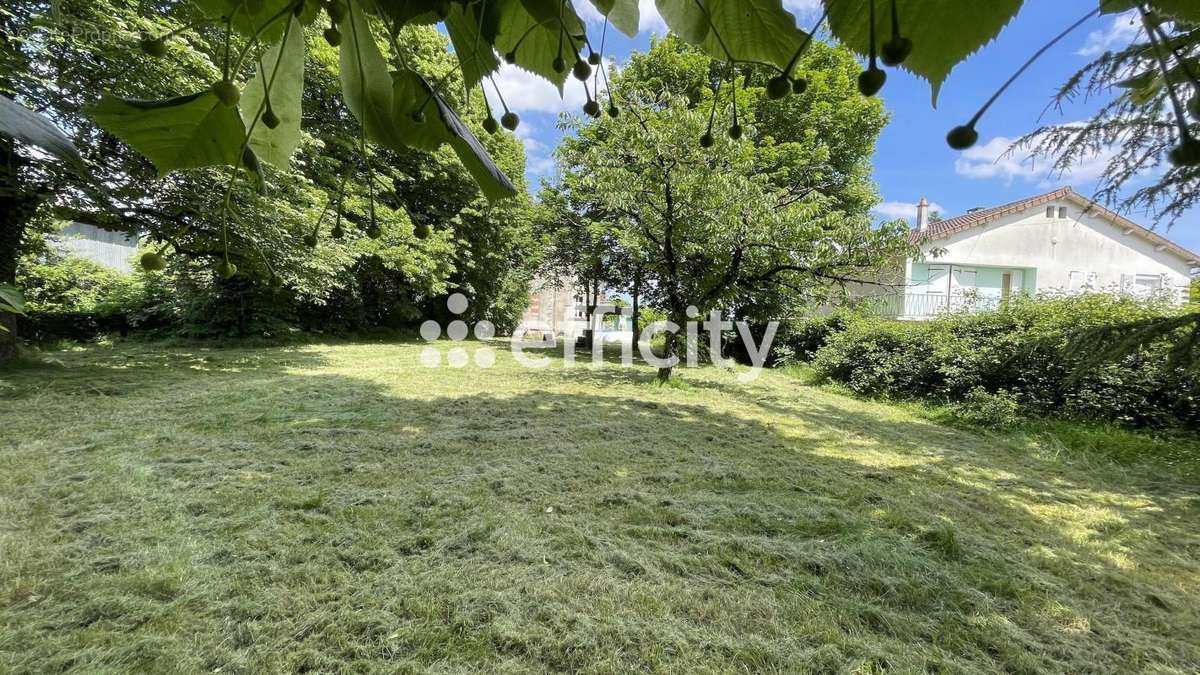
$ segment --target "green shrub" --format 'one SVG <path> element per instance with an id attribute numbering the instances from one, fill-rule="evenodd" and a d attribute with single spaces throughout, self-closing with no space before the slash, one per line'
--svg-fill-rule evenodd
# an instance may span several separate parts
<path id="1" fill-rule="evenodd" d="M 1114 362 L 1088 367 L 1087 355 L 1075 349 L 1075 341 L 1086 330 L 1167 315 L 1181 310 L 1154 303 L 1101 295 L 1018 301 L 996 311 L 951 315 L 927 322 L 905 322 L 866 318 L 854 321 L 842 332 L 833 334 L 813 361 L 820 375 L 844 384 L 853 391 L 864 395 L 930 399 L 939 403 L 961 402 L 974 391 L 1007 392 L 1019 399 L 1022 412 L 1116 422 L 1128 426 L 1170 427 L 1177 424 L 1200 426 L 1200 379 L 1195 372 L 1168 364 L 1172 339 L 1162 339 L 1134 350 Z"/>
<path id="2" fill-rule="evenodd" d="M 1020 422 L 1020 405 L 1016 396 L 1004 390 L 992 393 L 978 386 L 966 395 L 964 400 L 951 406 L 951 413 L 958 420 L 972 426 L 994 430 L 1004 430 L 1016 427 Z"/>

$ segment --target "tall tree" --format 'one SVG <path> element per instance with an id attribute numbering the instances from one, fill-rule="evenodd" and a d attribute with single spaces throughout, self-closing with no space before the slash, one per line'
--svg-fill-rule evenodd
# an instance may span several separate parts
<path id="1" fill-rule="evenodd" d="M 680 327 L 690 319 L 689 306 L 703 314 L 751 303 L 777 307 L 782 302 L 812 302 L 828 296 L 835 284 L 872 279 L 876 271 L 906 251 L 906 231 L 898 223 L 875 229 L 868 214 L 876 199 L 867 168 L 875 137 L 886 119 L 877 101 L 857 96 L 854 83 L 858 70 L 849 52 L 821 46 L 801 65 L 811 91 L 783 102 L 769 114 L 762 114 L 768 76 L 754 70 L 735 72 L 677 39 L 657 40 L 648 54 L 637 55 L 613 82 L 611 101 L 618 115 L 575 123 L 576 134 L 560 147 L 561 178 L 549 192 L 566 213 L 555 221 L 573 233 L 572 215 L 604 225 L 598 229 L 609 243 L 609 261 L 622 257 L 641 263 L 621 268 L 644 271 L 646 298 Z M 665 357 L 678 354 L 678 338 L 668 333 Z M 660 378 L 670 378 L 672 368 L 662 368 Z"/>

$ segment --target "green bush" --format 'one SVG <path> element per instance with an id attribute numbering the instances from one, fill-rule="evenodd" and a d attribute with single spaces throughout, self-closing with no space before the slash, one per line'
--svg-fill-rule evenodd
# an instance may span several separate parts
<path id="1" fill-rule="evenodd" d="M 1008 392 L 1021 402 L 1021 412 L 1117 422 L 1128 426 L 1170 427 L 1178 424 L 1200 426 L 1200 380 L 1196 372 L 1170 365 L 1167 357 L 1174 343 L 1168 338 L 1138 348 L 1116 361 L 1089 367 L 1087 355 L 1074 347 L 1078 337 L 1088 330 L 1168 315 L 1181 310 L 1160 304 L 1102 295 L 1019 301 L 997 311 L 951 315 L 930 322 L 905 322 L 867 318 L 852 321 L 843 332 L 833 334 L 813 361 L 818 373 L 864 395 L 929 399 L 939 403 L 959 403 L 974 391 Z"/>
<path id="2" fill-rule="evenodd" d="M 964 400 L 951 406 L 951 413 L 958 420 L 972 426 L 995 430 L 1004 430 L 1016 427 L 1020 421 L 1020 405 L 1016 396 L 1004 390 L 992 393 L 978 386 L 966 395 Z"/>
<path id="3" fill-rule="evenodd" d="M 22 336 L 36 342 L 63 339 L 86 341 L 107 333 L 124 333 L 143 322 L 145 309 L 150 298 L 146 275 L 140 272 L 126 273 L 114 270 L 73 254 L 47 247 L 34 254 L 27 255 L 18 262 L 17 281 L 26 298 L 26 314 L 20 322 Z"/>

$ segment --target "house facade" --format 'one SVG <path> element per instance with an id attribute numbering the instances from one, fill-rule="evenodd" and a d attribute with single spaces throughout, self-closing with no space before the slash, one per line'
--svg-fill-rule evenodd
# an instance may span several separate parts
<path id="1" fill-rule="evenodd" d="M 566 339 L 575 339 L 584 335 L 588 327 L 586 291 L 576 286 L 573 280 L 566 278 L 552 278 L 538 277 L 533 280 L 530 290 L 530 301 L 520 323 L 521 327 L 530 332 L 547 334 Z M 604 333 L 607 339 L 610 334 L 619 335 L 632 331 L 629 317 L 609 315 L 599 329 Z M 614 299 L 606 292 L 602 292 L 598 300 L 598 306 L 610 305 Z"/>
<path id="2" fill-rule="evenodd" d="M 931 222 L 927 199 L 918 205 L 917 226 L 910 234 L 912 242 L 920 247 L 923 258 L 906 261 L 903 299 L 894 303 L 894 314 L 907 318 L 924 318 L 945 312 L 992 308 L 1017 295 L 1053 291 L 1068 293 L 1115 292 L 1140 295 L 1161 294 L 1181 303 L 1185 302 L 1193 279 L 1200 269 L 1200 256 L 1066 188 L 996 207 L 977 209 L 951 219 Z"/>
<path id="3" fill-rule="evenodd" d="M 79 256 L 103 266 L 122 272 L 129 272 L 133 270 L 134 259 L 138 251 L 138 237 L 126 233 L 104 230 L 92 225 L 79 223 L 69 223 L 54 235 L 54 243 L 65 252 Z"/>

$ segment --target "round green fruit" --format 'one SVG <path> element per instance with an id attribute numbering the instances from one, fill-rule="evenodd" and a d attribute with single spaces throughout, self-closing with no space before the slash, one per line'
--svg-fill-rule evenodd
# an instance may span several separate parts
<path id="1" fill-rule="evenodd" d="M 336 240 L 340 240 L 344 238 L 345 234 L 344 230 L 340 224 L 334 227 L 331 231 L 331 237 Z"/>
<path id="2" fill-rule="evenodd" d="M 907 38 L 897 36 L 891 39 L 883 45 L 880 53 L 881 59 L 886 65 L 894 67 L 904 63 L 911 53 L 913 48 L 913 44 L 911 40 Z"/>
<path id="3" fill-rule="evenodd" d="M 711 132 L 706 132 L 700 139 L 700 144 L 702 148 L 711 148 L 715 143 L 715 139 Z"/>
<path id="4" fill-rule="evenodd" d="M 552 65 L 554 71 L 558 73 L 562 73 L 566 71 L 566 62 L 564 58 L 559 56 L 553 60 Z"/>
<path id="5" fill-rule="evenodd" d="M 372 224 L 366 229 L 366 233 L 368 237 L 374 240 L 377 240 L 381 238 L 382 234 L 381 228 L 376 224 Z"/>
<path id="6" fill-rule="evenodd" d="M 610 118 L 617 119 L 620 115 L 620 111 L 618 107 L 614 104 L 610 104 L 607 111 Z"/>
<path id="7" fill-rule="evenodd" d="M 861 73 L 858 79 L 858 86 L 860 93 L 864 96 L 871 97 L 876 95 L 883 87 L 886 81 L 887 77 L 885 72 L 875 67 L 871 67 Z"/>
<path id="8" fill-rule="evenodd" d="M 729 138 L 736 141 L 742 139 L 744 131 L 740 124 L 734 123 L 728 130 L 728 134 Z"/>
<path id="9" fill-rule="evenodd" d="M 240 102 L 241 93 L 237 86 L 232 82 L 227 80 L 221 80 L 212 85 L 211 90 L 224 105 L 231 107 L 235 106 Z"/>
<path id="10" fill-rule="evenodd" d="M 1192 138 L 1185 138 L 1181 144 L 1170 151 L 1169 158 L 1172 164 L 1178 167 L 1193 167 L 1200 166 L 1200 140 Z"/>
<path id="11" fill-rule="evenodd" d="M 237 266 L 228 260 L 224 260 L 218 264 L 215 270 L 218 275 L 223 279 L 230 279 L 237 274 L 238 270 Z"/>
<path id="12" fill-rule="evenodd" d="M 602 62 L 602 58 L 600 54 L 592 51 L 589 55 L 588 60 L 589 64 L 593 66 L 599 66 Z"/>
<path id="13" fill-rule="evenodd" d="M 426 223 L 419 223 L 414 228 L 414 236 L 420 240 L 425 240 L 431 235 L 431 229 Z"/>
<path id="14" fill-rule="evenodd" d="M 515 113 L 510 111 L 504 114 L 501 119 L 501 123 L 504 128 L 510 131 L 515 131 L 518 127 L 520 123 L 520 117 Z"/>
<path id="15" fill-rule="evenodd" d="M 166 267 L 166 260 L 162 255 L 156 252 L 147 252 L 141 256 L 140 263 L 143 269 L 149 271 L 163 271 Z"/>
<path id="16" fill-rule="evenodd" d="M 488 134 L 493 135 L 497 133 L 499 129 L 499 124 L 494 117 L 489 117 L 483 121 L 483 128 Z"/>
<path id="17" fill-rule="evenodd" d="M 806 78 L 800 77 L 802 78 L 795 79 L 792 83 L 792 88 L 793 94 L 798 95 L 802 94 L 807 91 L 809 84 Z"/>
<path id="18" fill-rule="evenodd" d="M 164 39 L 160 38 L 153 38 L 148 35 L 143 34 L 140 44 L 141 50 L 146 54 L 155 58 L 163 58 L 167 53 L 167 47 Z"/>
<path id="19" fill-rule="evenodd" d="M 345 2 L 342 0 L 332 0 L 327 2 L 325 8 L 332 21 L 336 23 L 340 23 L 346 14 L 347 8 Z"/>
<path id="20" fill-rule="evenodd" d="M 303 238 L 303 242 L 306 247 L 311 248 L 315 248 L 318 244 L 318 237 L 314 234 L 310 233 Z"/>
<path id="21" fill-rule="evenodd" d="M 426 119 L 426 113 L 422 110 L 419 109 L 412 112 L 410 116 L 411 120 L 416 124 L 420 125 L 425 123 Z"/>
<path id="22" fill-rule="evenodd" d="M 601 114 L 601 108 L 599 103 L 594 100 L 590 100 L 584 105 L 583 109 L 584 113 L 593 118 L 598 118 Z"/>
<path id="23" fill-rule="evenodd" d="M 262 117 L 263 124 L 269 129 L 275 129 L 280 125 L 281 121 L 275 112 L 269 107 L 264 113 Z"/>
<path id="24" fill-rule="evenodd" d="M 793 85 L 786 75 L 780 75 L 771 79 L 767 84 L 766 91 L 767 95 L 770 100 L 779 100 L 784 98 L 793 92 Z"/>
<path id="25" fill-rule="evenodd" d="M 573 74 L 576 79 L 580 81 L 587 81 L 592 73 L 592 68 L 587 61 L 580 59 L 575 64 L 573 67 Z"/>
<path id="26" fill-rule="evenodd" d="M 973 146 L 977 143 L 979 136 L 977 131 L 970 124 L 953 128 L 947 135 L 947 142 L 950 147 L 956 150 L 964 150 Z"/>
<path id="27" fill-rule="evenodd" d="M 331 47 L 339 47 L 342 41 L 342 36 L 339 30 L 335 26 L 331 26 L 325 30 L 323 34 L 326 41 Z"/>

